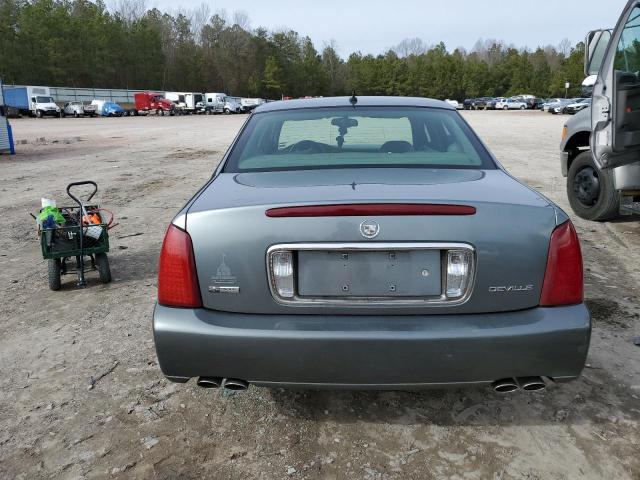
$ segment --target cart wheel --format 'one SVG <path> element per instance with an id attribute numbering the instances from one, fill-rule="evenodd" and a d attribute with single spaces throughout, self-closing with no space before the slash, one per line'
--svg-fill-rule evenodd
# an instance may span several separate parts
<path id="1" fill-rule="evenodd" d="M 108 258 L 105 253 L 95 253 L 95 261 L 99 274 L 100 281 L 103 283 L 111 283 L 111 276 Z"/>
<path id="2" fill-rule="evenodd" d="M 49 288 L 54 291 L 60 290 L 61 286 L 61 268 L 60 259 L 48 259 L 48 274 Z"/>

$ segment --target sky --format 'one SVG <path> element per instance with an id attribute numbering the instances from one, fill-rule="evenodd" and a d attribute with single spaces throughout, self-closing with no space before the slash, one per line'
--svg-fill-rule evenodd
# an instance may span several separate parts
<path id="1" fill-rule="evenodd" d="M 419 37 L 429 46 L 443 40 L 450 51 L 460 46 L 470 50 L 479 38 L 503 40 L 518 47 L 534 48 L 539 45 L 557 45 L 566 37 L 573 44 L 583 40 L 587 31 L 598 28 L 613 27 L 627 0 L 477 0 L 320 0 L 148 0 L 149 6 L 171 11 L 181 8 L 192 9 L 206 2 L 212 13 L 224 8 L 230 16 L 234 10 L 244 10 L 249 16 L 252 28 L 264 27 L 269 30 L 292 29 L 303 35 L 310 36 L 317 48 L 321 49 L 327 41 L 336 40 L 339 55 L 345 57 L 355 51 L 376 54 L 384 52 L 406 38 Z"/>

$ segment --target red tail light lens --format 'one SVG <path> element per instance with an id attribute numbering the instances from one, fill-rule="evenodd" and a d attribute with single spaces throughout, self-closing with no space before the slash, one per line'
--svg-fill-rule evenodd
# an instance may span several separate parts
<path id="1" fill-rule="evenodd" d="M 270 209 L 265 212 L 267 217 L 316 217 L 339 216 L 402 216 L 437 215 L 474 215 L 476 211 L 475 207 L 463 205 L 435 204 L 377 204 L 340 204 L 287 207 L 281 207 Z"/>
<path id="2" fill-rule="evenodd" d="M 583 301 L 583 268 L 581 251 L 578 237 L 572 222 L 568 221 L 553 230 L 549 247 L 546 270 L 540 301 L 540 306 L 555 306 L 576 304 Z"/>
<path id="3" fill-rule="evenodd" d="M 203 307 L 199 288 L 191 239 L 188 233 L 171 224 L 166 232 L 160 256 L 158 282 L 158 303 L 165 306 L 196 308 Z"/>

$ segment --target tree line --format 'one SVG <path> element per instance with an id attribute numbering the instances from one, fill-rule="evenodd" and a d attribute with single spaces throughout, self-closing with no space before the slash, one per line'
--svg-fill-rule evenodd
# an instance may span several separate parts
<path id="1" fill-rule="evenodd" d="M 542 46 L 534 50 L 518 48 L 496 40 L 479 40 L 469 52 L 460 47 L 450 52 L 443 43 L 430 46 L 418 39 L 406 39 L 380 56 L 353 52 L 345 59 L 338 54 L 335 42 L 325 44 L 319 52 L 310 38 L 292 30 L 270 31 L 264 28 L 251 28 L 247 13 L 237 12 L 230 16 L 223 11 L 211 14 L 207 6 L 170 13 L 147 7 L 146 0 L 114 0 L 108 5 L 101 0 L 0 0 L 0 77 L 5 83 L 56 86 L 143 89 L 166 91 L 221 91 L 232 95 L 268 98 L 339 95 L 347 94 L 354 90 L 361 95 L 406 95 L 459 99 L 481 96 L 504 96 L 527 93 L 545 97 L 564 95 L 566 81 L 572 85 L 571 94 L 577 94 L 583 77 L 582 65 L 584 46 L 581 42 L 573 47 L 565 40 L 558 47 Z"/>

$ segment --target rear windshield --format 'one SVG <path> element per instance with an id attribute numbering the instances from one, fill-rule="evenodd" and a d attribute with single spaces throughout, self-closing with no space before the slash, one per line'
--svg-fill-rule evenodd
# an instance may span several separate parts
<path id="1" fill-rule="evenodd" d="M 374 167 L 406 167 L 492 169 L 495 165 L 487 152 L 467 125 L 456 112 L 444 109 L 415 107 L 343 107 L 333 108 L 299 109 L 258 113 L 251 118 L 233 148 L 224 169 L 225 172 L 292 170 L 326 168 Z"/>

